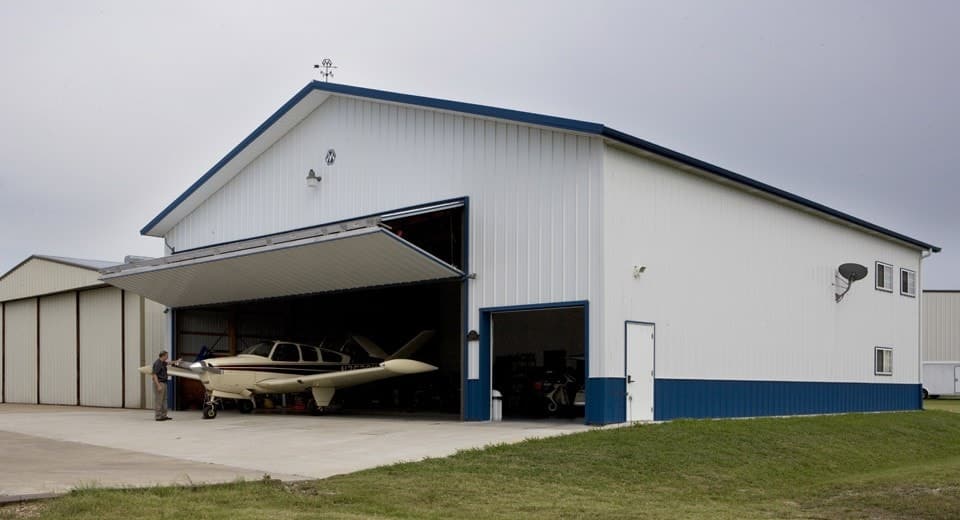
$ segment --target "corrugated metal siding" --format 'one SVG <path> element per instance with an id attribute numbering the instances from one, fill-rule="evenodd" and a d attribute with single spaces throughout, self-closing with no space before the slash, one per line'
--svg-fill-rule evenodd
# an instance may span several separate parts
<path id="1" fill-rule="evenodd" d="M 7 379 L 6 384 L 6 403 L 37 403 L 37 328 L 36 299 L 29 299 L 6 303 L 6 324 L 5 329 L 6 363 L 5 370 Z"/>
<path id="2" fill-rule="evenodd" d="M 5 318 L 5 303 L 0 302 L 0 402 L 6 402 L 4 380 L 5 375 L 4 362 L 6 357 L 4 344 L 5 338 L 4 326 Z"/>
<path id="3" fill-rule="evenodd" d="M 144 300 L 144 324 L 143 366 L 152 363 L 158 356 L 161 350 L 170 350 L 168 339 L 169 333 L 169 324 L 166 319 L 167 314 L 162 313 L 165 307 L 150 300 Z M 149 409 L 153 408 L 154 396 L 153 387 L 148 378 L 137 373 L 144 396 L 144 406 Z"/>
<path id="4" fill-rule="evenodd" d="M 609 147 L 605 157 L 604 263 L 606 312 L 603 321 L 605 354 L 591 359 L 591 375 L 624 377 L 623 324 L 627 319 L 657 323 L 656 378 L 919 383 L 918 300 L 873 289 L 874 262 L 878 260 L 917 271 L 920 252 L 808 213 Z M 833 301 L 836 266 L 853 261 L 869 267 L 869 277 L 856 283 L 840 304 Z M 875 345 L 894 347 L 894 376 L 874 376 L 873 354 Z M 633 276 L 633 265 L 644 264 L 648 269 L 636 280 Z"/>
<path id="5" fill-rule="evenodd" d="M 470 270 L 479 276 L 469 283 L 470 328 L 477 329 L 478 308 L 591 299 L 591 320 L 599 316 L 601 223 L 603 145 L 599 138 L 384 103 L 333 96 L 169 232 L 165 238 L 178 251 L 382 212 L 413 205 L 469 196 Z M 306 188 L 304 178 L 311 167 L 323 178 L 317 189 Z M 328 148 L 337 150 L 336 164 L 328 167 L 323 161 Z M 598 332 L 591 327 L 591 345 L 599 342 Z"/>
<path id="6" fill-rule="evenodd" d="M 921 408 L 921 392 L 919 384 L 850 383 L 830 382 L 738 381 L 656 379 L 655 384 L 655 420 L 666 420 L 682 418 L 744 417 L 833 413 L 917 410 Z"/>
<path id="7" fill-rule="evenodd" d="M 13 271 L 7 274 L 0 282 L 0 301 L 6 301 L 88 287 L 103 285 L 98 279 L 99 275 L 97 271 L 67 265 L 42 259 L 35 258 L 28 261 Z"/>
<path id="8" fill-rule="evenodd" d="M 457 279 L 463 274 L 380 228 L 366 228 L 285 244 L 266 246 L 219 257 L 208 257 L 146 268 L 134 269 L 104 278 L 111 283 L 172 307 L 181 307 L 248 300 L 444 279 Z"/>
<path id="9" fill-rule="evenodd" d="M 956 292 L 926 292 L 922 294 L 923 302 L 922 336 L 924 361 L 953 361 L 960 362 L 960 291 Z"/>
<path id="10" fill-rule="evenodd" d="M 44 297 L 40 298 L 40 402 L 44 404 L 56 404 L 75 405 L 77 401 L 76 340 L 76 293 L 71 292 Z"/>
<path id="11" fill-rule="evenodd" d="M 124 392 L 124 406 L 128 408 L 138 408 L 142 406 L 141 400 L 142 390 L 141 386 L 142 375 L 137 372 L 138 368 L 144 364 L 141 347 L 142 335 L 142 307 L 143 297 L 127 292 L 124 296 L 124 349 L 125 355 L 122 375 L 125 379 Z"/>
<path id="12" fill-rule="evenodd" d="M 80 292 L 80 379 L 81 385 L 80 400 L 82 405 L 120 407 L 122 403 L 121 374 L 123 367 L 121 360 L 121 291 L 114 287 Z"/>

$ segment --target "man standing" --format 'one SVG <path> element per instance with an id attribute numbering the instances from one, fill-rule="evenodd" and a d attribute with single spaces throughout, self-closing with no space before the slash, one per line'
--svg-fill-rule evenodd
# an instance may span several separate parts
<path id="1" fill-rule="evenodd" d="M 152 377 L 155 384 L 155 420 L 160 421 L 173 420 L 167 414 L 167 366 L 171 364 L 168 360 L 168 351 L 162 350 L 159 354 L 158 359 L 153 363 L 152 370 Z"/>

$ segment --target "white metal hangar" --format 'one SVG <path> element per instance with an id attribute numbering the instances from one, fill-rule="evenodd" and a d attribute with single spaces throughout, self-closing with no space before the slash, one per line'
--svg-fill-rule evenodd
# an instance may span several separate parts
<path id="1" fill-rule="evenodd" d="M 161 306 L 142 297 L 108 285 L 99 280 L 99 269 L 119 263 L 49 256 L 33 255 L 0 277 L 0 402 L 140 408 L 152 406 L 152 392 L 146 391 L 135 369 L 157 355 L 164 342 L 164 323 Z"/>
<path id="2" fill-rule="evenodd" d="M 595 123 L 315 81 L 306 86 L 142 229 L 142 234 L 164 238 L 167 257 L 103 270 L 102 280 L 170 306 L 171 349 L 188 357 L 205 338 L 224 337 L 231 352 L 252 338 L 279 337 L 330 344 L 331 339 L 361 333 L 395 345 L 424 328 L 439 332 L 418 356 L 440 368 L 438 372 L 398 379 L 344 398 L 389 407 L 454 411 L 467 420 L 488 420 L 494 390 L 501 393 L 504 416 L 577 410 L 578 397 L 585 394 L 585 421 L 592 424 L 686 417 L 722 417 L 913 409 L 920 408 L 919 288 L 922 258 L 938 248 L 738 174 Z M 866 267 L 869 279 L 852 285 L 837 272 L 846 262 Z"/>

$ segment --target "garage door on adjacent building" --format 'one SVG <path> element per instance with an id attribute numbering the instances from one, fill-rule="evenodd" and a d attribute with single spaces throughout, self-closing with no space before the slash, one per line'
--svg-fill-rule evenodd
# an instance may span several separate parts
<path id="1" fill-rule="evenodd" d="M 0 278 L 0 343 L 2 350 L 0 357 L 0 400 L 11 403 L 132 407 L 152 406 L 152 402 L 136 369 L 153 358 L 165 343 L 162 331 L 162 307 L 143 298 L 103 284 L 99 279 L 99 269 L 115 263 L 52 257 L 32 256 Z"/>

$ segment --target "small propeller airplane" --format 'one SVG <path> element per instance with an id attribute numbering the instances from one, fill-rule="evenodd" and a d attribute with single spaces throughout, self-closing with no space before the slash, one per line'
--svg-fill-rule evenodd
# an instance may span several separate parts
<path id="1" fill-rule="evenodd" d="M 366 351 L 370 358 L 383 361 L 375 362 L 355 362 L 350 355 L 332 349 L 286 341 L 275 340 L 258 343 L 246 349 L 236 356 L 199 359 L 191 363 L 171 364 L 168 368 L 168 375 L 197 380 L 206 388 L 206 399 L 203 409 L 203 419 L 216 418 L 219 400 L 225 398 L 237 400 L 241 413 L 250 413 L 255 407 L 254 396 L 258 394 L 297 393 L 310 390 L 313 398 L 308 406 L 312 413 L 322 412 L 329 406 L 336 390 L 387 378 L 438 370 L 435 366 L 408 358 L 434 335 L 434 331 L 427 330 L 420 333 L 391 355 L 387 355 L 378 345 L 364 336 L 353 336 L 354 341 Z M 144 375 L 152 374 L 152 364 L 137 369 Z"/>

